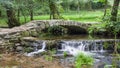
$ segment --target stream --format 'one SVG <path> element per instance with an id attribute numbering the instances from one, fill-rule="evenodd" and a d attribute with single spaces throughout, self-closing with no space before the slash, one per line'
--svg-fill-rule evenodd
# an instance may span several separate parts
<path id="1" fill-rule="evenodd" d="M 120 68 L 120 61 L 118 60 L 117 60 L 113 63 L 114 59 L 118 59 L 120 57 L 113 56 L 113 53 L 111 51 L 113 50 L 109 50 L 105 49 L 104 45 L 106 44 L 104 43 L 108 42 L 110 44 L 108 44 L 109 46 L 114 45 L 110 43 L 113 42 L 111 43 L 115 42 L 113 41 L 108 41 L 112 39 L 110 38 L 108 38 L 107 41 L 105 40 L 107 39 L 100 39 L 102 38 L 98 39 L 99 38 L 95 39 L 88 39 L 88 35 L 86 40 L 86 35 L 84 38 L 84 36 L 74 36 L 70 37 L 63 37 L 62 36 L 62 40 L 60 36 L 59 40 L 60 38 L 61 40 L 58 42 L 57 42 L 58 44 L 56 50 L 56 54 L 55 52 L 54 56 L 58 56 L 59 58 L 60 63 L 66 68 L 70 68 L 69 66 L 73 64 L 74 64 L 75 60 L 75 57 L 80 53 L 84 53 L 86 55 L 92 56 L 94 59 L 94 63 L 93 68 L 112 68 L 112 64 L 115 64 L 117 65 L 117 68 Z M 36 54 L 46 51 L 46 46 L 47 48 L 46 41 L 42 41 L 44 42 L 40 43 L 40 45 L 38 44 L 33 44 L 35 49 L 34 51 L 27 54 L 27 56 L 34 56 Z M 69 56 L 65 58 L 63 58 L 64 52 L 66 52 Z M 41 46 L 41 48 L 38 48 L 38 46 Z M 118 42 L 119 43 L 120 41 L 115 41 Z M 83 38 L 81 39 L 80 37 L 81 37 Z"/>

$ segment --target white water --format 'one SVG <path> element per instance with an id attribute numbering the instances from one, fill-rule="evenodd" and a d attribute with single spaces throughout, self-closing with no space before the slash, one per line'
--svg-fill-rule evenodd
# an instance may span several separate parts
<path id="1" fill-rule="evenodd" d="M 42 49 L 37 49 L 37 46 L 40 46 L 36 44 L 33 45 L 36 46 L 35 51 L 27 54 L 27 56 L 34 56 L 34 55 L 45 51 L 46 44 L 45 40 L 42 44 Z"/>
<path id="2" fill-rule="evenodd" d="M 63 43 L 61 43 L 61 48 L 63 48 L 58 51 L 62 51 L 65 52 L 63 51 L 67 52 L 67 53 L 72 55 L 75 56 L 82 52 L 82 53 L 90 55 L 92 54 L 93 55 L 96 53 L 105 51 L 103 49 L 103 43 L 102 42 L 88 41 L 77 41 L 71 40 L 73 41 L 63 41 Z M 42 48 L 40 49 L 36 48 L 41 45 L 37 44 L 37 43 L 32 44 L 36 47 L 35 48 L 34 52 L 28 53 L 27 56 L 35 56 L 33 55 L 38 54 L 45 51 L 46 43 L 47 42 L 43 41 L 42 46 Z"/>
<path id="3" fill-rule="evenodd" d="M 82 52 L 82 53 L 90 55 L 91 54 L 94 52 L 103 52 L 103 47 L 102 42 L 97 43 L 99 42 L 94 42 L 80 41 L 62 41 L 64 42 L 60 44 L 62 44 L 62 49 L 60 50 L 65 51 L 70 54 L 74 56 L 75 56 Z"/>

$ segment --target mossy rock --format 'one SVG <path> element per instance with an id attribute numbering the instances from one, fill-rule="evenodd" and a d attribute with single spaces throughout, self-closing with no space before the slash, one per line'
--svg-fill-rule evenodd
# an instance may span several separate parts
<path id="1" fill-rule="evenodd" d="M 35 29 L 28 31 L 30 32 L 30 36 L 34 37 L 38 37 L 39 35 Z"/>
<path id="2" fill-rule="evenodd" d="M 24 47 L 24 52 L 25 52 L 29 53 L 34 51 L 34 48 L 30 47 Z"/>
<path id="3" fill-rule="evenodd" d="M 24 31 L 21 33 L 22 37 L 26 37 L 30 36 L 30 35 L 29 31 Z"/>
<path id="4" fill-rule="evenodd" d="M 57 41 L 55 40 L 48 40 L 47 42 L 46 40 L 47 49 L 52 50 L 52 49 L 56 49 L 57 47 Z"/>

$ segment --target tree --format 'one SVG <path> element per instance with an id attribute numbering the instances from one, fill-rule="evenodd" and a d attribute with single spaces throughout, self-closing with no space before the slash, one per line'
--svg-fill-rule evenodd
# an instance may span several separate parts
<path id="1" fill-rule="evenodd" d="M 120 0 L 114 0 L 114 2 L 111 13 L 111 17 L 110 20 L 113 21 L 117 21 L 117 17 L 118 9 L 120 1 Z"/>
<path id="2" fill-rule="evenodd" d="M 21 1 L 19 0 L 15 0 L 15 4 L 14 5 L 16 6 L 17 12 L 17 18 L 19 22 L 20 20 L 20 9 Z"/>
<path id="3" fill-rule="evenodd" d="M 89 7 L 86 9 L 91 10 L 92 10 L 92 0 L 88 0 L 87 4 L 86 2 L 86 7 Z"/>
<path id="4" fill-rule="evenodd" d="M 70 3 L 74 1 L 72 0 L 63 0 L 62 5 L 63 6 L 65 11 L 68 12 L 70 9 Z"/>
<path id="5" fill-rule="evenodd" d="M 30 17 L 31 22 L 32 21 L 34 16 L 34 8 L 35 4 L 34 0 L 27 0 L 27 6 Z"/>
<path id="6" fill-rule="evenodd" d="M 3 3 L 2 3 L 5 9 L 6 9 L 6 13 L 8 22 L 7 23 L 10 28 L 17 26 L 20 26 L 20 23 L 17 19 L 15 14 L 15 10 L 12 2 L 14 1 L 3 1 Z"/>
<path id="7" fill-rule="evenodd" d="M 56 2 L 52 0 L 49 0 L 49 4 L 50 12 L 50 19 L 59 19 L 60 17 L 60 16 L 57 6 Z"/>

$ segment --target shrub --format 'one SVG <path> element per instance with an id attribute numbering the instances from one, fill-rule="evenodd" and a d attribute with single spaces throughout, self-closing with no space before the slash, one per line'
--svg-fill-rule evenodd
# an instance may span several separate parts
<path id="1" fill-rule="evenodd" d="M 86 65 L 93 65 L 93 61 L 94 61 L 92 57 L 84 54 L 82 53 L 81 53 L 77 55 L 75 63 L 75 68 L 84 68 L 81 66 Z M 87 68 L 89 68 L 88 66 Z"/>
<path id="2" fill-rule="evenodd" d="M 77 26 L 62 26 L 68 29 L 67 33 L 71 35 L 76 35 L 83 34 L 87 34 L 87 30 L 84 28 Z"/>
<path id="3" fill-rule="evenodd" d="M 48 28 L 48 33 L 49 33 L 56 36 L 67 34 L 67 29 L 61 26 L 52 26 Z"/>
<path id="4" fill-rule="evenodd" d="M 97 9 L 104 8 L 104 6 L 105 6 L 103 2 L 92 2 L 92 7 L 93 9 Z"/>
<path id="5" fill-rule="evenodd" d="M 100 24 L 94 25 L 88 28 L 88 33 L 91 35 L 106 35 L 107 31 L 105 27 L 107 25 L 102 23 L 100 26 Z"/>
<path id="6" fill-rule="evenodd" d="M 110 17 L 110 12 L 108 9 L 106 15 L 102 20 L 102 23 L 91 26 L 88 30 L 89 34 L 103 35 L 107 35 L 112 36 L 120 35 L 120 23 L 118 19 L 116 22 L 111 21 L 110 19 L 111 15 Z"/>

